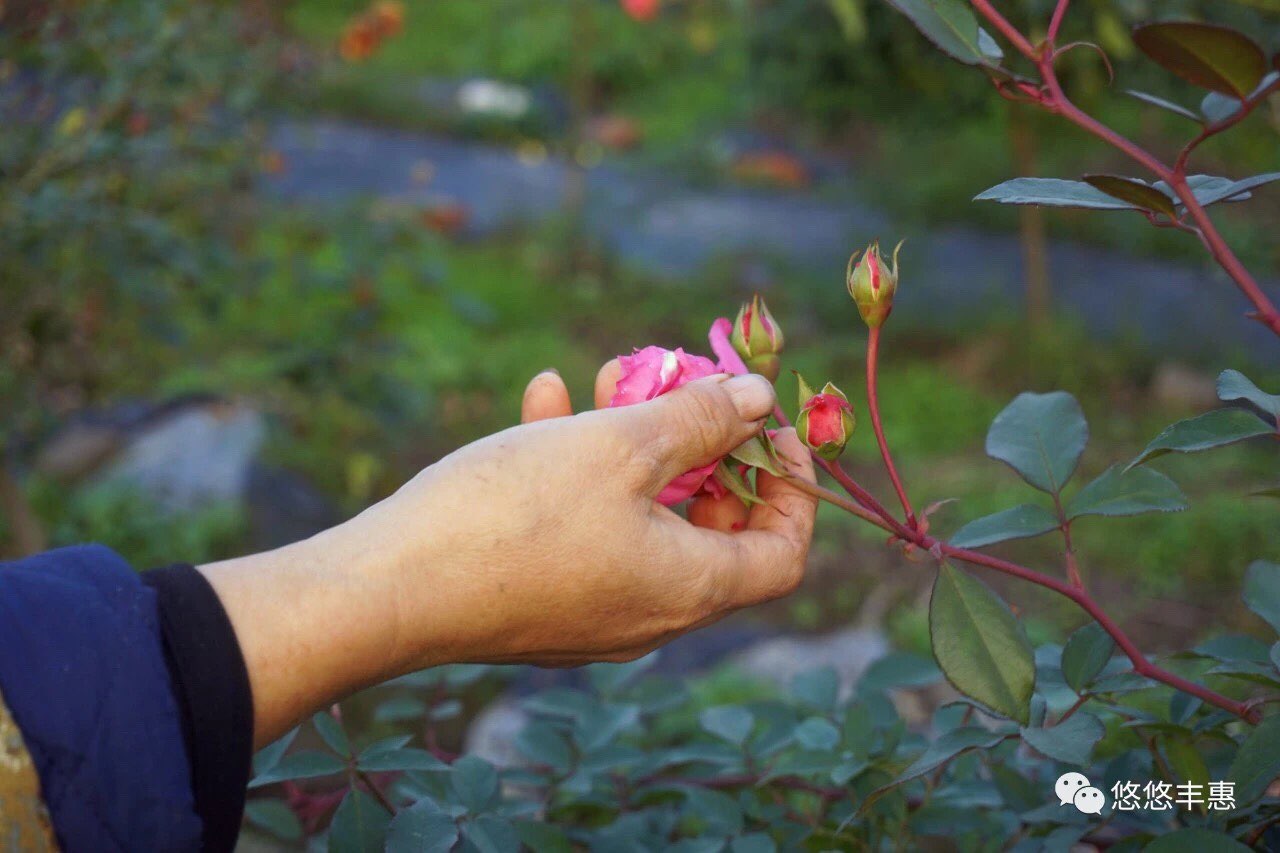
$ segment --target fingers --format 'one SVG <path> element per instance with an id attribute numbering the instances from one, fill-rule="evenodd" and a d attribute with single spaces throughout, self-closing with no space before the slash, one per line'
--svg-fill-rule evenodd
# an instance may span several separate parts
<path id="1" fill-rule="evenodd" d="M 665 521 L 665 535 L 680 537 L 691 564 L 708 573 L 708 582 L 712 590 L 710 605 L 713 610 L 730 610 L 759 603 L 789 594 L 802 580 L 816 512 L 816 500 L 780 478 L 757 471 L 757 494 L 771 505 L 754 505 L 749 515 L 746 530 L 733 533 L 685 526 L 682 534 L 672 520 Z M 792 429 L 780 430 L 775 439 L 780 453 L 794 462 L 788 466 L 795 475 L 812 481 L 814 477 L 812 462 Z"/>
<path id="2" fill-rule="evenodd" d="M 783 479 L 758 470 L 756 480 L 757 494 L 765 503 L 752 506 L 748 524 L 750 530 L 770 532 L 789 539 L 806 550 L 812 534 L 817 504 L 816 498 L 798 489 Z M 778 430 L 774 437 L 774 442 L 780 456 L 780 463 L 792 474 L 810 482 L 816 482 L 813 459 L 800 440 L 793 428 Z"/>
<path id="3" fill-rule="evenodd" d="M 671 480 L 690 469 L 706 465 L 723 456 L 759 432 L 765 417 L 773 409 L 775 398 L 772 385 L 761 376 L 750 374 L 733 377 L 714 376 L 698 380 L 656 399 L 615 411 L 626 412 L 631 430 L 629 437 L 643 456 L 655 463 L 642 473 L 646 480 L 644 486 L 655 495 Z"/>
<path id="4" fill-rule="evenodd" d="M 597 409 L 607 408 L 616 390 L 617 382 L 621 375 L 621 366 L 619 360 L 615 358 L 605 363 L 598 372 L 595 383 L 594 396 L 594 404 Z"/>
<path id="5" fill-rule="evenodd" d="M 746 529 L 748 518 L 747 507 L 739 498 L 727 492 L 723 497 L 719 498 L 709 495 L 699 495 L 688 504 L 687 517 L 690 523 L 699 527 L 725 532 L 731 532 Z"/>
<path id="6" fill-rule="evenodd" d="M 521 406 L 521 423 L 529 423 L 546 419 L 567 416 L 573 414 L 568 391 L 563 380 L 554 369 L 547 369 L 536 375 L 526 387 Z"/>
<path id="7" fill-rule="evenodd" d="M 521 409 L 521 423 L 529 423 L 550 418 L 572 415 L 572 408 L 567 388 L 558 373 L 552 368 L 537 374 L 526 388 Z M 594 396 L 595 408 L 607 408 L 616 390 L 616 385 L 621 373 L 621 365 L 616 358 L 605 363 L 598 372 L 595 383 Z"/>

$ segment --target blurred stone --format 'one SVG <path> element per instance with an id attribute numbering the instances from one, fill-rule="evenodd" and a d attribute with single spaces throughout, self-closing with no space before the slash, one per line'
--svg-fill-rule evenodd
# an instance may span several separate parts
<path id="1" fill-rule="evenodd" d="M 478 756 L 499 767 L 519 766 L 525 762 L 515 745 L 515 738 L 528 722 L 529 717 L 513 699 L 502 699 L 490 705 L 478 714 L 470 724 L 465 737 L 464 753 Z"/>
<path id="2" fill-rule="evenodd" d="M 1165 362 L 1158 365 L 1151 384 L 1151 392 L 1156 402 L 1167 406 L 1206 410 L 1217 407 L 1219 403 L 1216 388 L 1216 381 L 1213 375 L 1173 362 Z"/>
<path id="3" fill-rule="evenodd" d="M 508 120 L 514 120 L 525 116 L 529 111 L 532 104 L 532 95 L 525 87 L 492 79 L 478 78 L 465 82 L 458 87 L 456 95 L 458 107 L 465 113 L 499 117 Z"/>
<path id="4" fill-rule="evenodd" d="M 145 425 L 100 475 L 101 481 L 129 485 L 174 512 L 188 511 L 220 502 L 240 502 L 246 493 L 251 463 L 262 446 L 266 430 L 264 416 L 249 407 L 234 403 L 214 402 L 197 407 L 182 409 Z"/>
<path id="5" fill-rule="evenodd" d="M 820 667 L 832 667 L 839 678 L 842 695 L 848 695 L 858 680 L 872 663 L 889 653 L 890 647 L 887 638 L 875 629 L 853 627 L 818 636 L 788 636 L 765 640 L 729 658 L 728 663 L 747 676 L 771 682 L 785 690 L 793 678 L 800 673 Z"/>
<path id="6" fill-rule="evenodd" d="M 34 468 L 37 473 L 65 482 L 74 481 L 92 472 L 108 460 L 123 445 L 124 437 L 119 430 L 106 425 L 90 424 L 73 424 L 57 433 L 42 446 L 35 459 Z"/>
<path id="7" fill-rule="evenodd" d="M 250 546 L 255 550 L 269 550 L 307 538 L 342 521 L 343 516 L 338 506 L 314 487 L 305 477 L 288 470 L 255 462 L 249 468 L 244 499 L 246 503 L 250 529 Z"/>

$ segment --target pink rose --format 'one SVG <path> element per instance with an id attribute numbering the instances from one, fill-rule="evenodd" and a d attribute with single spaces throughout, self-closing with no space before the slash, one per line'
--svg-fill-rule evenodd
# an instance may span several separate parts
<path id="1" fill-rule="evenodd" d="M 674 351 L 655 346 L 648 346 L 629 355 L 620 357 L 621 374 L 609 407 L 625 406 L 653 399 L 697 379 L 723 372 L 710 360 L 701 356 L 689 354 L 678 348 Z M 688 471 L 670 482 L 657 497 L 658 501 L 667 506 L 675 505 L 689 498 L 702 489 L 716 495 L 723 495 L 723 486 L 711 476 L 719 460 L 711 464 Z"/>

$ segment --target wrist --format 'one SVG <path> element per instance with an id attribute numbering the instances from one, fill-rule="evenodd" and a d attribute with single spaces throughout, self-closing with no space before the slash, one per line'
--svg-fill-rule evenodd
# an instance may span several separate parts
<path id="1" fill-rule="evenodd" d="M 276 550 L 198 567 L 216 591 L 232 624 L 248 670 L 254 706 L 256 744 L 260 746 L 276 738 L 313 711 L 349 693 L 397 674 L 395 613 L 387 565 L 394 561 L 386 542 L 367 535 L 361 516 L 310 538 Z"/>

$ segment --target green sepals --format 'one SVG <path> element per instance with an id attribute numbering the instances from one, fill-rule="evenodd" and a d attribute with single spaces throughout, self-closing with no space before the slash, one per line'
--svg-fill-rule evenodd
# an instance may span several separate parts
<path id="1" fill-rule="evenodd" d="M 749 506 L 766 503 L 754 493 L 752 488 L 745 478 L 723 461 L 721 461 L 712 474 L 729 492 L 737 497 Z"/>

